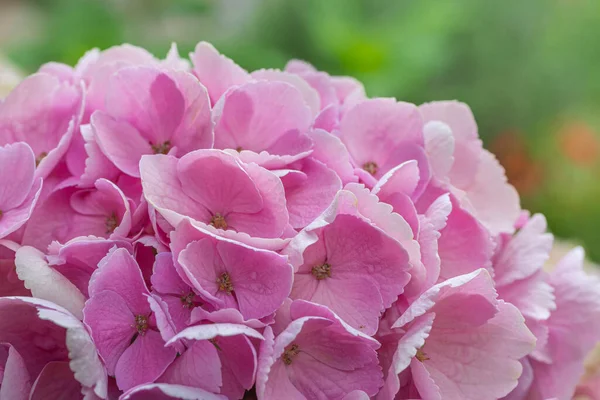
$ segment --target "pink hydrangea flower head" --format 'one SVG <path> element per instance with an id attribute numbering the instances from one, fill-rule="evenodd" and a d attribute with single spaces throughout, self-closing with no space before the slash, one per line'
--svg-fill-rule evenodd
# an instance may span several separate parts
<path id="1" fill-rule="evenodd" d="M 52 303 L 29 297 L 2 297 L 0 301 L 0 362 L 3 372 L 0 382 L 0 395 L 10 400 L 53 398 L 59 394 L 76 398 L 85 396 L 89 398 L 107 398 L 107 378 L 105 369 L 96 353 L 96 349 L 83 324 L 66 310 Z"/>
<path id="2" fill-rule="evenodd" d="M 47 177 L 60 161 L 67 151 L 73 136 L 79 127 L 83 111 L 83 94 L 80 86 L 61 81 L 52 75 L 41 73 L 37 73 L 27 78 L 11 92 L 7 98 L 0 104 L 0 146 L 17 142 L 26 142 L 34 152 L 37 167 L 35 177 Z"/>
<path id="3" fill-rule="evenodd" d="M 170 152 L 180 156 L 195 149 L 212 147 L 213 140 L 212 123 L 210 119 L 210 107 L 206 89 L 190 74 L 180 71 L 172 71 L 149 67 L 132 67 L 123 69 L 111 76 L 106 97 L 106 112 L 98 111 L 91 116 L 91 124 L 96 140 L 104 154 L 123 172 L 134 177 L 139 177 L 138 163 L 143 154 L 166 154 Z"/>
<path id="4" fill-rule="evenodd" d="M 535 345 L 535 338 L 525 325 L 523 318 L 515 307 L 497 299 L 492 280 L 488 272 L 482 269 L 472 273 L 447 280 L 431 288 L 409 306 L 388 332 L 382 332 L 379 339 L 382 343 L 380 354 L 386 374 L 386 383 L 377 398 L 392 399 L 400 389 L 402 382 L 397 375 L 409 368 L 411 378 L 406 384 L 417 390 L 423 398 L 440 399 L 496 399 L 508 394 L 516 385 L 522 369 L 519 359 L 529 353 Z"/>
<path id="5" fill-rule="evenodd" d="M 152 382 L 160 376 L 175 357 L 176 353 L 172 348 L 167 347 L 156 327 L 156 323 L 148 300 L 149 292 L 145 284 L 138 265 L 132 255 L 124 249 L 114 249 L 99 264 L 90 281 L 89 290 L 90 299 L 86 302 L 83 312 L 85 322 L 98 349 L 98 353 L 105 363 L 108 374 L 116 377 L 117 384 L 121 390 L 127 390 L 137 385 Z"/>
<path id="6" fill-rule="evenodd" d="M 258 81 L 249 83 L 230 89 L 217 103 L 213 111 L 213 117 L 215 121 L 215 147 L 237 153 L 244 162 L 255 162 L 268 168 L 280 168 L 289 163 L 305 157 L 310 154 L 313 143 L 308 134 L 312 120 L 310 108 L 305 102 L 301 92 L 295 87 L 286 82 L 278 81 Z"/>
<path id="7" fill-rule="evenodd" d="M 278 398 L 298 399 L 313 398 L 342 399 L 354 391 L 363 391 L 369 396 L 374 396 L 382 385 L 382 373 L 377 361 L 376 350 L 379 346 L 378 342 L 347 325 L 339 317 L 326 307 L 303 301 L 298 299 L 290 307 L 290 321 L 286 328 L 275 337 L 271 328 L 267 327 L 264 334 L 265 339 L 261 345 L 256 387 L 258 396 L 263 399 Z"/>
<path id="8" fill-rule="evenodd" d="M 275 239 L 281 237 L 289 219 L 286 208 L 284 187 L 276 175 L 254 164 L 243 164 L 238 158 L 219 150 L 199 150 L 188 154 L 178 160 L 174 157 L 165 155 L 144 156 L 140 164 L 142 182 L 146 199 L 174 228 L 186 217 L 190 217 L 209 230 L 223 232 L 226 236 L 244 240 L 248 236 Z"/>
<path id="9" fill-rule="evenodd" d="M 35 157 L 30 147 L 26 143 L 19 142 L 0 147 L 0 185 L 2 189 L 0 193 L 0 240 L 18 229 L 25 224 L 31 215 L 40 195 L 42 184 L 41 178 L 35 178 Z"/>

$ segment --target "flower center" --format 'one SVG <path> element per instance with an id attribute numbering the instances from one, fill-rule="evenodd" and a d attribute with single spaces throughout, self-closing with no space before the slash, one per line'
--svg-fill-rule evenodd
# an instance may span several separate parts
<path id="1" fill-rule="evenodd" d="M 210 224 L 211 225 L 218 229 L 220 229 L 227 230 L 228 226 L 224 216 L 223 216 L 219 213 L 215 213 L 211 219 Z"/>
<path id="2" fill-rule="evenodd" d="M 0 219 L 1 221 L 3 216 L 3 212 L 1 209 L 0 211 Z"/>
<path id="3" fill-rule="evenodd" d="M 282 359 L 285 365 L 290 365 L 292 362 L 294 357 L 296 357 L 300 352 L 299 347 L 297 344 L 293 344 L 287 348 L 284 352 L 282 356 Z"/>
<path id="4" fill-rule="evenodd" d="M 118 219 L 115 213 L 113 213 L 108 217 L 106 219 L 105 225 L 106 229 L 106 233 L 109 234 L 113 233 L 116 228 L 117 228 L 119 224 Z"/>
<path id="5" fill-rule="evenodd" d="M 43 159 L 47 156 L 47 152 L 43 152 L 39 154 L 35 161 L 36 163 L 36 167 L 39 166 L 39 165 Z"/>
<path id="6" fill-rule="evenodd" d="M 222 291 L 226 292 L 227 294 L 231 294 L 234 290 L 233 285 L 231 281 L 231 279 L 228 273 L 224 272 L 218 277 L 217 282 L 219 286 L 219 290 Z"/>
<path id="7" fill-rule="evenodd" d="M 142 315 L 136 315 L 135 318 L 135 323 L 134 327 L 140 335 L 144 335 L 148 329 L 148 316 Z"/>
<path id="8" fill-rule="evenodd" d="M 190 309 L 194 307 L 193 298 L 194 300 L 195 294 L 192 292 L 187 293 L 189 294 L 185 294 L 180 297 L 180 299 L 184 308 L 186 308 Z"/>
<path id="9" fill-rule="evenodd" d="M 331 277 L 331 268 L 330 264 L 326 263 L 322 264 L 324 265 L 315 266 L 313 267 L 311 272 L 314 277 L 318 280 L 322 280 L 328 277 Z"/>
<path id="10" fill-rule="evenodd" d="M 418 361 L 423 362 L 430 359 L 423 350 L 423 347 L 422 347 L 417 350 L 416 357 Z"/>
<path id="11" fill-rule="evenodd" d="M 239 145 L 236 149 L 236 150 L 238 153 L 242 151 L 244 149 L 240 146 Z"/>
<path id="12" fill-rule="evenodd" d="M 369 173 L 369 174 L 374 175 L 376 174 L 378 170 L 378 165 L 374 162 L 370 161 L 363 164 L 362 168 Z"/>
<path id="13" fill-rule="evenodd" d="M 161 144 L 156 145 L 151 143 L 150 142 L 151 147 L 155 154 L 167 154 L 171 148 L 171 143 L 169 139 Z"/>

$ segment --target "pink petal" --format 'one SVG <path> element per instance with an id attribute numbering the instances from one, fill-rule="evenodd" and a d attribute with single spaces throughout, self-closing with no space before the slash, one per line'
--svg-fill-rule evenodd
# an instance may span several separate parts
<path id="1" fill-rule="evenodd" d="M 373 99 L 364 101 L 348 111 L 341 121 L 340 130 L 341 137 L 357 166 L 362 167 L 365 163 L 372 162 L 382 165 L 387 161 L 389 153 L 403 143 L 413 143 L 419 145 L 423 145 L 422 121 L 417 109 L 413 104 L 397 102 L 392 99 Z M 377 176 L 383 173 L 388 171 L 379 171 Z"/>
<path id="2" fill-rule="evenodd" d="M 425 144 L 425 148 L 431 165 L 433 176 L 444 183 L 447 179 L 451 169 L 454 163 L 455 139 L 449 126 L 441 122 L 436 121 L 432 121 L 425 124 L 424 130 Z"/>
<path id="3" fill-rule="evenodd" d="M 312 120 L 310 110 L 304 102 L 302 95 L 294 86 L 283 82 L 270 82 L 262 81 L 245 84 L 228 92 L 215 107 L 215 148 L 226 149 L 226 148 L 248 150 L 258 153 L 264 151 L 274 155 L 294 155 L 309 150 L 313 143 L 305 138 Z M 285 136 L 288 140 L 284 143 L 278 144 L 278 140 Z"/>
<path id="4" fill-rule="evenodd" d="M 84 325 L 80 320 L 65 312 L 57 309 L 47 308 L 41 308 L 38 312 L 40 319 L 50 321 L 66 330 L 66 345 L 69 351 L 69 366 L 74 375 L 75 379 L 80 383 L 84 391 L 92 391 L 100 398 L 106 397 L 107 387 L 107 377 L 105 367 L 101 362 L 97 353 L 97 349 Z"/>
<path id="5" fill-rule="evenodd" d="M 0 218 L 0 238 L 3 238 L 16 231 L 24 225 L 31 217 L 37 204 L 42 192 L 42 179 L 37 179 L 33 184 L 28 192 L 27 196 L 21 204 L 15 208 L 3 211 L 2 215 Z"/>
<path id="6" fill-rule="evenodd" d="M 82 110 L 82 96 L 81 89 L 66 82 L 62 82 L 54 76 L 44 73 L 37 73 L 27 78 L 16 87 L 0 106 L 0 145 L 17 142 L 25 142 L 30 145 L 36 157 L 41 160 L 35 176 L 46 177 L 58 163 L 69 147 L 73 132 L 78 126 Z"/>
<path id="7" fill-rule="evenodd" d="M 154 154 L 151 145 L 134 126 L 125 121 L 118 120 L 101 111 L 95 111 L 91 118 L 91 126 L 94 133 L 94 137 L 102 152 L 116 167 L 125 173 L 135 177 L 139 177 L 138 163 L 141 157 L 145 154 Z"/>
<path id="8" fill-rule="evenodd" d="M 200 388 L 211 392 L 218 393 L 222 385 L 221 366 L 217 348 L 207 340 L 203 340 L 195 342 L 169 366 L 157 381 L 162 382 Z"/>
<path id="9" fill-rule="evenodd" d="M 301 229 L 310 223 L 317 217 L 330 205 L 338 190 L 342 188 L 341 182 L 336 173 L 320 162 L 309 158 L 302 161 L 302 179 L 295 179 L 294 174 L 289 174 L 281 178 L 285 189 L 286 197 L 286 203 L 290 216 L 290 224 L 297 229 Z"/>
<path id="10" fill-rule="evenodd" d="M 175 359 L 176 351 L 171 348 L 164 346 L 164 342 L 159 333 L 153 330 L 148 330 L 146 333 L 137 337 L 130 346 L 128 346 L 119 359 L 115 368 L 115 376 L 120 389 L 126 391 L 137 385 L 145 383 L 150 383 L 157 379 L 165 370 L 170 363 Z"/>
<path id="11" fill-rule="evenodd" d="M 15 263 L 18 276 L 24 283 L 25 287 L 29 289 L 35 297 L 50 301 L 67 309 L 76 316 L 81 319 L 83 315 L 82 311 L 85 301 L 85 297 L 75 285 L 57 271 L 50 267 L 45 259 L 45 255 L 35 248 L 28 246 L 23 246 L 16 253 Z"/>
<path id="12" fill-rule="evenodd" d="M 43 400 L 52 398 L 56 399 L 63 398 L 81 398 L 81 386 L 74 377 L 68 362 L 59 362 L 55 361 L 47 364 L 37 378 L 32 388 L 31 394 L 29 397 L 30 400 Z"/>
<path id="13" fill-rule="evenodd" d="M 313 151 L 311 157 L 323 163 L 336 172 L 343 184 L 358 181 L 353 172 L 353 168 L 350 160 L 350 156 L 345 146 L 339 138 L 321 129 L 313 129 L 309 134 L 314 144 Z"/>
<path id="14" fill-rule="evenodd" d="M 502 232 L 512 233 L 514 229 L 511 221 L 516 221 L 520 214 L 521 210 L 519 197 L 514 187 L 507 182 L 504 169 L 498 162 L 493 154 L 483 149 L 481 155 L 477 173 L 474 183 L 466 190 L 468 200 L 475 210 L 475 214 L 490 231 L 493 235 Z"/>
<path id="15" fill-rule="evenodd" d="M 114 375 L 116 366 L 119 359 L 125 350 L 130 344 L 136 332 L 134 327 L 135 321 L 135 316 L 127 306 L 124 299 L 116 293 L 108 290 L 99 293 L 88 300 L 83 311 L 85 324 L 89 327 L 90 333 L 98 349 L 98 353 L 105 363 L 107 371 L 109 375 Z"/>
<path id="16" fill-rule="evenodd" d="M 137 315 L 140 314 L 144 315 L 149 313 L 149 306 L 143 294 L 149 294 L 139 267 L 136 261 L 130 253 L 125 249 L 119 248 L 110 251 L 98 264 L 98 268 L 93 274 L 90 280 L 89 289 L 90 298 L 104 291 L 112 291 L 119 295 L 123 299 L 130 310 Z"/>
<path id="17" fill-rule="evenodd" d="M 23 359 L 14 347 L 9 345 L 5 345 L 0 349 L 0 353 L 5 357 L 0 357 L 0 363 L 2 370 L 2 376 L 0 380 L 0 398 L 5 399 L 24 400 L 28 400 L 31 389 L 32 382 Z"/>
<path id="18" fill-rule="evenodd" d="M 303 96 L 305 102 L 309 107 L 313 116 L 317 115 L 321 108 L 321 100 L 317 91 L 303 79 L 300 76 L 283 71 L 272 69 L 261 69 L 263 70 L 258 70 L 251 73 L 252 78 L 257 80 L 274 81 L 279 81 L 288 83 L 297 88 Z"/>
<path id="19" fill-rule="evenodd" d="M 10 145 L 6 145 L 0 148 L 0 170 L 3 172 L 0 175 L 0 187 L 2 187 L 0 194 L 0 209 L 4 213 L 21 205 L 29 194 L 34 183 L 35 157 L 30 147 L 24 143 L 20 142 Z"/>
<path id="20" fill-rule="evenodd" d="M 220 54 L 210 43 L 204 42 L 199 42 L 196 47 L 194 53 L 190 54 L 193 65 L 193 72 L 198 78 L 201 83 L 207 88 L 212 104 L 215 104 L 218 100 L 229 88 L 243 84 L 247 82 L 251 79 L 249 74 L 230 59 Z"/>
<path id="21" fill-rule="evenodd" d="M 494 262 L 495 282 L 500 286 L 509 284 L 517 280 L 526 278 L 540 270 L 548 259 L 553 242 L 553 238 L 552 234 L 546 232 L 547 228 L 546 220 L 544 216 L 540 214 L 535 214 L 527 223 L 524 227 L 520 229 L 500 251 L 495 257 Z"/>

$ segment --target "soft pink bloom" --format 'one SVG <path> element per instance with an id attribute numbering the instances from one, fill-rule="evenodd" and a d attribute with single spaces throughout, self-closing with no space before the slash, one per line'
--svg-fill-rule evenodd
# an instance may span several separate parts
<path id="1" fill-rule="evenodd" d="M 465 104 L 453 101 L 425 103 L 419 109 L 425 122 L 434 121 L 440 121 L 448 125 L 451 131 L 454 143 L 453 157 L 452 165 L 447 175 L 448 179 L 453 191 L 465 207 L 470 211 L 494 234 L 502 232 L 510 233 L 514 231 L 512 222 L 518 218 L 520 211 L 519 197 L 515 189 L 508 183 L 503 169 L 493 155 L 482 147 L 482 143 L 478 136 L 477 125 L 470 109 Z M 427 146 L 428 153 L 432 150 L 432 146 Z"/>
<path id="2" fill-rule="evenodd" d="M 20 142 L 26 142 L 33 151 L 37 167 L 35 177 L 47 177 L 60 161 L 67 151 L 73 136 L 79 127 L 83 111 L 83 99 L 82 88 L 78 85 L 60 81 L 53 76 L 43 73 L 38 73 L 29 77 L 13 90 L 0 106 L 0 146 L 11 143 Z"/>
<path id="3" fill-rule="evenodd" d="M 356 172 L 364 183 L 370 187 L 389 170 L 408 160 L 416 160 L 419 165 L 419 183 L 415 190 L 420 194 L 431 177 L 427 157 L 424 148 L 423 121 L 417 107 L 409 103 L 397 102 L 393 99 L 381 99 L 365 100 L 356 105 L 345 114 L 340 124 L 340 137 L 348 149 L 356 168 Z"/>
<path id="4" fill-rule="evenodd" d="M 373 335 L 377 329 L 378 319 L 383 310 L 391 305 L 403 291 L 404 287 L 411 277 L 408 272 L 410 267 L 407 253 L 400 243 L 360 215 L 359 210 L 352 206 L 352 193 L 344 191 L 340 193 L 331 207 L 290 242 L 284 252 L 289 254 L 296 270 L 291 296 L 295 299 L 303 299 L 327 306 L 352 327 L 369 335 Z"/>
<path id="5" fill-rule="evenodd" d="M 251 388 L 254 384 L 257 366 L 257 354 L 254 346 L 250 339 L 262 340 L 263 336 L 255 330 L 246 326 L 232 323 L 215 323 L 208 323 L 187 328 L 171 339 L 167 344 L 172 344 L 182 340 L 185 344 L 186 350 L 175 360 L 157 381 L 162 382 L 198 387 L 205 390 L 226 395 L 230 399 L 241 399 L 245 391 Z"/>
<path id="6" fill-rule="evenodd" d="M 545 399 L 554 397 L 560 400 L 567 400 L 571 398 L 575 390 L 576 386 L 584 371 L 584 360 L 587 355 L 600 340 L 600 279 L 587 275 L 583 269 L 584 251 L 580 248 L 575 248 L 560 261 L 550 276 L 549 282 L 554 290 L 556 310 L 552 312 L 546 323 L 549 331 L 546 347 L 542 352 L 542 358 L 537 352 L 530 360 L 533 369 L 534 377 L 528 397 L 533 400 Z"/>
<path id="7" fill-rule="evenodd" d="M 132 67 L 120 70 L 110 78 L 106 95 L 106 111 L 96 111 L 91 117 L 91 126 L 97 143 L 102 151 L 122 172 L 135 177 L 139 176 L 138 163 L 143 154 L 175 154 L 180 156 L 192 150 L 212 147 L 213 137 L 209 100 L 205 88 L 191 75 L 182 71 L 165 70 L 149 67 Z"/>
<path id="8" fill-rule="evenodd" d="M 0 240 L 12 233 L 25 224 L 31 215 L 41 193 L 42 182 L 41 178 L 34 178 L 36 166 L 35 157 L 30 147 L 26 143 L 19 142 L 0 147 L 0 192 Z"/>
<path id="9" fill-rule="evenodd" d="M 408 308 L 390 329 L 379 333 L 378 338 L 382 343 L 380 354 L 387 381 L 377 398 L 384 399 L 393 399 L 400 389 L 402 382 L 398 375 L 408 368 L 412 377 L 404 385 L 412 386 L 424 399 L 471 399 L 476 400 L 497 399 L 509 393 L 516 385 L 522 369 L 519 359 L 529 353 L 535 345 L 535 338 L 527 328 L 523 318 L 514 306 L 497 299 L 491 276 L 482 269 L 469 274 L 450 279 L 431 288 L 412 304 Z"/>
<path id="10" fill-rule="evenodd" d="M 255 162 L 268 168 L 280 168 L 292 162 L 305 157 L 310 154 L 313 143 L 308 134 L 312 119 L 310 109 L 304 100 L 301 92 L 289 83 L 278 81 L 258 81 L 249 83 L 230 89 L 217 103 L 213 111 L 213 118 L 215 122 L 215 148 L 227 150 L 238 154 L 244 162 Z"/>
<path id="11" fill-rule="evenodd" d="M 98 349 L 98 353 L 104 362 L 109 375 L 116 377 L 117 384 L 121 390 L 127 390 L 137 385 L 152 382 L 162 374 L 175 357 L 176 353 L 174 349 L 167 347 L 156 327 L 156 323 L 148 299 L 150 295 L 135 259 L 124 249 L 114 249 L 99 264 L 90 281 L 89 290 L 90 299 L 86 303 L 83 312 L 85 324 L 89 327 L 91 335 Z"/>
<path id="12" fill-rule="evenodd" d="M 54 192 L 36 207 L 24 229 L 22 243 L 33 246 L 44 251 L 52 241 L 58 241 L 64 243 L 76 237 L 92 235 L 111 239 L 128 237 L 132 226 L 132 204 L 115 184 L 104 179 L 95 182 L 95 188 L 78 190 L 72 187 L 68 187 Z"/>
<path id="13" fill-rule="evenodd" d="M 57 398 L 62 395 L 71 398 L 107 398 L 107 378 L 105 369 L 96 353 L 96 349 L 83 324 L 66 310 L 52 303 L 29 297 L 2 297 L 0 303 L 0 368 L 4 372 L 0 378 L 0 397 L 13 400 L 42 399 Z"/>
<path id="14" fill-rule="evenodd" d="M 380 345 L 377 341 L 352 328 L 326 307 L 303 301 L 298 299 L 290 306 L 288 326 L 274 338 L 272 327 L 267 327 L 264 333 L 265 339 L 260 348 L 256 388 L 258 397 L 262 399 L 287 399 L 300 400 L 308 398 L 338 399 L 351 398 L 345 396 L 357 390 L 365 392 L 369 396 L 374 396 L 382 385 L 382 373 L 377 361 L 376 350 Z"/>
<path id="15" fill-rule="evenodd" d="M 245 319 L 261 319 L 275 312 L 289 295 L 293 277 L 293 270 L 286 257 L 271 251 L 256 248 L 217 236 L 209 232 L 194 228 L 186 221 L 181 224 L 172 238 L 174 244 L 173 251 L 181 274 L 184 278 L 203 299 L 217 309 L 232 308 L 239 310 Z"/>
<path id="16" fill-rule="evenodd" d="M 189 325 L 194 308 L 206 304 L 192 287 L 184 282 L 175 268 L 172 254 L 168 252 L 163 252 L 156 256 L 151 279 L 153 291 L 157 293 L 161 300 L 166 304 L 168 316 L 174 327 L 174 334 L 184 329 Z"/>
<path id="17" fill-rule="evenodd" d="M 199 150 L 189 153 L 180 159 L 165 155 L 144 156 L 140 164 L 142 182 L 146 199 L 174 228 L 186 217 L 191 218 L 210 230 L 216 232 L 224 232 L 229 237 L 244 240 L 248 235 L 263 238 L 280 238 L 289 220 L 285 205 L 284 188 L 279 178 L 272 173 L 254 164 L 245 164 L 235 157 L 220 150 Z"/>

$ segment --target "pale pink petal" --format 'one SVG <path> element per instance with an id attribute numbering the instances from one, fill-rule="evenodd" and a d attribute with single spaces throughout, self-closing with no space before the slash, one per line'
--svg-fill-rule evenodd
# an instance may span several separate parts
<path id="1" fill-rule="evenodd" d="M 25 287 L 31 291 L 33 296 L 50 301 L 67 309 L 76 316 L 81 319 L 83 315 L 82 311 L 85 301 L 84 295 L 79 291 L 75 285 L 57 271 L 50 267 L 45 259 L 45 255 L 35 248 L 28 246 L 23 246 L 16 253 L 15 263 L 18 276 L 24 283 Z"/>
<path id="2" fill-rule="evenodd" d="M 29 194 L 34 183 L 35 157 L 30 147 L 26 143 L 18 142 L 18 143 L 6 145 L 0 148 L 0 171 L 3 171 L 0 175 L 0 209 L 4 213 L 21 205 Z"/>
<path id="3" fill-rule="evenodd" d="M 345 146 L 339 138 L 321 129 L 313 129 L 309 134 L 314 144 L 313 151 L 311 157 L 323 163 L 336 172 L 344 185 L 351 182 L 356 182 L 357 178 L 354 174 L 349 154 Z"/>
<path id="4" fill-rule="evenodd" d="M 477 172 L 474 183 L 465 190 L 467 195 L 468 200 L 475 210 L 475 215 L 492 234 L 496 234 L 502 232 L 510 233 L 514 231 L 513 222 L 519 217 L 521 210 L 519 197 L 514 187 L 507 182 L 504 169 L 499 163 L 493 154 L 485 150 L 482 150 Z"/>
<path id="5" fill-rule="evenodd" d="M 309 150 L 312 146 L 312 141 L 306 136 L 312 121 L 310 109 L 304 102 L 302 95 L 294 86 L 283 82 L 271 82 L 261 81 L 243 85 L 228 92 L 215 107 L 215 148 L 248 150 L 257 153 L 264 151 L 273 155 L 289 155 L 293 156 Z M 287 138 L 285 142 L 279 142 L 283 137 Z"/>
<path id="6" fill-rule="evenodd" d="M 33 213 L 35 208 L 42 193 L 42 179 L 37 179 L 30 188 L 26 198 L 24 200 L 20 205 L 12 209 L 4 210 L 0 219 L 0 238 L 6 237 L 20 228 L 28 221 Z"/>
<path id="7" fill-rule="evenodd" d="M 193 65 L 193 72 L 202 84 L 207 88 L 212 104 L 215 104 L 218 100 L 229 88 L 243 84 L 247 82 L 251 79 L 249 74 L 230 59 L 220 54 L 210 43 L 204 42 L 199 42 L 196 47 L 194 52 L 190 55 Z"/>
<path id="8" fill-rule="evenodd" d="M 517 280 L 526 278 L 540 270 L 549 257 L 553 242 L 553 238 L 552 234 L 546 232 L 547 228 L 546 218 L 540 214 L 536 214 L 520 229 L 500 251 L 495 257 L 493 264 L 496 284 L 500 286 L 509 284 Z"/>
<path id="9" fill-rule="evenodd" d="M 302 95 L 307 106 L 308 105 L 312 113 L 313 117 L 317 115 L 321 108 L 321 100 L 317 91 L 304 79 L 297 75 L 280 70 L 270 69 L 261 69 L 263 70 L 258 70 L 251 73 L 251 77 L 256 80 L 277 81 L 285 82 L 290 84 L 298 89 Z"/>
<path id="10" fill-rule="evenodd" d="M 425 124 L 424 128 L 425 148 L 431 165 L 433 176 L 443 182 L 447 181 L 451 169 L 454 163 L 455 140 L 449 126 L 441 122 L 436 121 L 432 121 Z"/>

